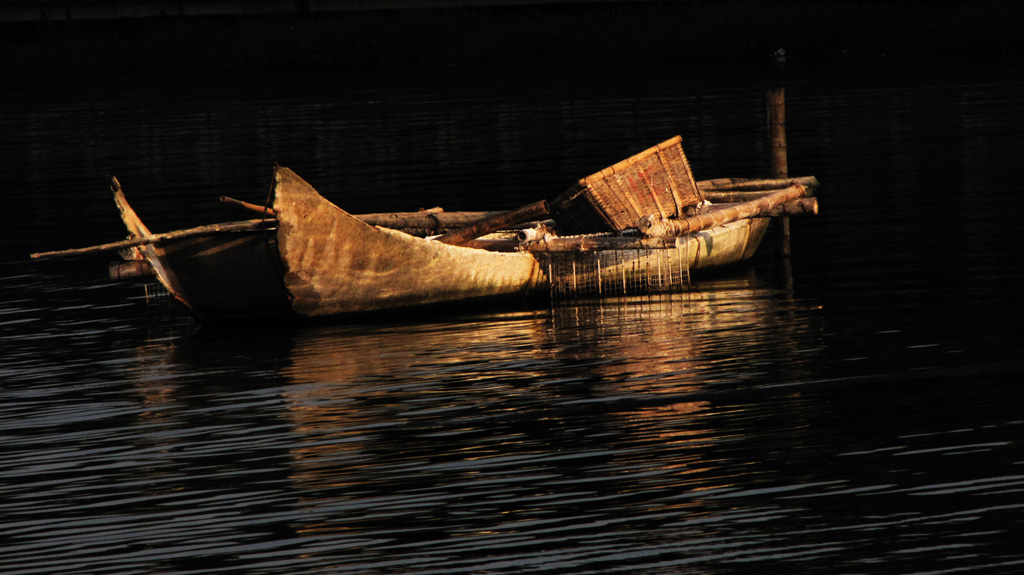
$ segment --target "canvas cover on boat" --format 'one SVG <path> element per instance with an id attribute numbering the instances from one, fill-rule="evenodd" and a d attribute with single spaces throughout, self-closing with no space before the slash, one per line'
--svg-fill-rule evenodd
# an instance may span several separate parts
<path id="1" fill-rule="evenodd" d="M 704 199 L 694 180 L 690 166 L 683 151 L 680 135 L 670 139 L 579 181 L 551 203 L 551 210 L 564 233 L 577 234 L 617 231 L 634 228 L 641 217 L 655 215 L 666 219 L 681 216 L 687 207 L 701 203 Z"/>

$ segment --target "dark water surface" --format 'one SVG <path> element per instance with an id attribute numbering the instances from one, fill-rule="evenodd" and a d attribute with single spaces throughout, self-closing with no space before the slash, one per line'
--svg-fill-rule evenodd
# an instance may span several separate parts
<path id="1" fill-rule="evenodd" d="M 55 262 L 29 262 L 27 253 L 114 241 L 125 236 L 102 175 L 116 174 L 140 216 L 157 232 L 243 216 L 215 201 L 223 193 L 258 203 L 266 196 L 273 161 L 291 168 L 350 211 L 509 208 L 558 194 L 575 180 L 679 133 L 698 178 L 760 176 L 766 169 L 764 93 L 778 79 L 654 79 L 624 91 L 600 81 L 377 82 L 327 89 L 322 81 L 155 85 L 7 86 L 0 110 L 2 185 L 6 217 L 0 250 L 0 573 L 746 573 L 776 570 L 829 573 L 1016 573 L 1024 571 L 1024 389 L 1016 335 L 1021 319 L 1020 169 L 1024 136 L 1024 82 L 1009 69 L 891 77 L 786 78 L 791 174 L 819 177 L 821 215 L 794 220 L 794 254 L 789 266 L 774 256 L 771 237 L 752 265 L 674 296 L 596 301 L 369 323 L 222 332 L 203 330 L 136 285 L 105 281 L 105 257 Z"/>

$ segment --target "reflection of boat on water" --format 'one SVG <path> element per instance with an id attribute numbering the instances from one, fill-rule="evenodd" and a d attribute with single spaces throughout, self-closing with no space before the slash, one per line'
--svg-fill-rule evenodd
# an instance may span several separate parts
<path id="1" fill-rule="evenodd" d="M 123 248 L 126 262 L 112 268 L 112 276 L 129 277 L 151 274 L 202 322 L 224 324 L 246 321 L 314 318 L 427 307 L 468 302 L 522 301 L 534 297 L 599 296 L 680 291 L 689 285 L 691 274 L 744 262 L 757 250 L 772 215 L 816 212 L 816 204 L 807 194 L 818 184 L 813 178 L 755 181 L 723 180 L 695 183 L 677 136 L 583 180 L 550 204 L 542 201 L 512 212 L 491 213 L 456 221 L 458 214 L 420 214 L 418 222 L 433 222 L 432 238 L 410 234 L 407 214 L 387 214 L 377 219 L 351 215 L 330 202 L 288 168 L 275 168 L 275 187 L 260 219 L 220 224 L 158 234 L 151 233 L 128 204 L 114 179 L 115 200 L 131 235 L 128 240 L 76 250 L 38 254 L 32 256 L 77 255 Z"/>
<path id="2" fill-rule="evenodd" d="M 580 447 L 594 441 L 604 450 L 657 441 L 659 445 L 696 440 L 700 446 L 716 438 L 714 431 L 702 431 L 700 418 L 713 407 L 713 390 L 741 388 L 758 374 L 768 374 L 772 381 L 805 379 L 800 369 L 812 369 L 797 355 L 822 346 L 813 309 L 748 277 L 715 279 L 704 289 L 686 293 L 557 303 L 546 313 L 521 312 L 428 323 L 317 326 L 292 333 L 292 347 L 279 373 L 288 384 L 281 387 L 291 425 L 309 440 L 296 444 L 294 481 L 315 489 L 361 484 L 372 488 L 391 463 L 415 472 L 416 489 L 425 474 L 467 471 L 466 481 L 473 481 L 472 471 L 519 452 L 534 465 L 548 465 L 534 454 L 556 445 Z M 555 456 L 549 465 L 562 474 L 561 463 Z M 466 461 L 446 469 L 442 461 Z M 705 467 L 691 460 L 692 469 Z"/>
<path id="3" fill-rule="evenodd" d="M 559 302 L 544 311 L 461 316 L 457 320 L 420 323 L 329 325 L 293 332 L 291 350 L 281 372 L 291 384 L 320 398 L 324 393 L 343 403 L 421 395 L 427 400 L 467 391 L 479 399 L 501 401 L 523 395 L 517 389 L 530 385 L 529 397 L 542 403 L 556 402 L 578 392 L 582 395 L 697 391 L 709 383 L 708 377 L 729 377 L 756 364 L 762 369 L 792 369 L 796 374 L 822 345 L 816 306 L 794 301 L 789 294 L 767 286 L 752 273 L 737 277 L 718 278 L 703 283 L 702 289 L 683 293 Z M 362 418 L 368 413 L 361 408 L 352 410 L 350 417 Z"/>
<path id="4" fill-rule="evenodd" d="M 552 319 L 561 359 L 579 363 L 595 385 L 599 382 L 613 382 L 616 391 L 685 393 L 698 392 L 720 379 L 728 381 L 742 371 L 751 377 L 771 372 L 776 379 L 802 379 L 802 370 L 821 348 L 821 334 L 817 324 L 817 307 L 794 301 L 790 292 L 773 288 L 751 272 L 702 280 L 697 288 L 683 293 L 565 302 L 552 308 Z"/>

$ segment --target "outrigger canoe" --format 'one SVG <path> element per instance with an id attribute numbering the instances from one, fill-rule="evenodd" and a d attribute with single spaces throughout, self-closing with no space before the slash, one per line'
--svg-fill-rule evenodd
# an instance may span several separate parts
<path id="1" fill-rule="evenodd" d="M 470 225 L 450 224 L 449 232 L 424 238 L 386 225 L 388 221 L 350 214 L 329 201 L 290 169 L 275 166 L 273 194 L 265 207 L 249 206 L 260 212 L 260 218 L 153 234 L 128 203 L 117 179 L 111 181 L 115 201 L 130 235 L 123 241 L 86 248 L 32 254 L 33 258 L 79 255 L 119 249 L 124 261 L 111 267 L 111 275 L 120 279 L 152 275 L 202 323 L 225 325 L 257 321 L 310 319 L 468 303 L 520 302 L 551 297 L 580 297 L 680 290 L 689 285 L 691 274 L 737 264 L 753 257 L 773 216 L 788 213 L 816 213 L 817 205 L 809 194 L 817 184 L 813 177 L 782 180 L 716 180 L 689 185 L 703 204 L 684 211 L 681 204 L 666 210 L 663 199 L 655 212 L 639 218 L 627 229 L 614 229 L 585 234 L 561 235 L 559 231 L 592 224 L 568 223 L 580 187 L 558 198 L 556 211 L 545 201 L 508 213 L 473 215 Z M 602 175 L 601 180 L 641 191 L 664 184 L 666 197 L 682 195 L 670 173 L 651 176 L 649 167 L 638 180 L 623 175 L 638 164 L 627 164 Z M 425 216 L 442 227 L 444 213 Z M 661 154 L 656 146 L 634 158 Z M 630 205 L 644 212 L 641 202 L 633 198 Z M 615 228 L 618 224 L 606 221 L 601 226 Z M 593 189 L 595 180 L 580 180 Z M 707 199 L 734 200 L 714 203 Z"/>

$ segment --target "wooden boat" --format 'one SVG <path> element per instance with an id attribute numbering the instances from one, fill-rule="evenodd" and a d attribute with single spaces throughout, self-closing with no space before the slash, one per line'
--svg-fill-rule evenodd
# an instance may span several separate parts
<path id="1" fill-rule="evenodd" d="M 628 229 L 567 236 L 557 234 L 561 223 L 544 218 L 550 209 L 546 201 L 507 213 L 475 215 L 466 224 L 438 236 L 422 237 L 380 225 L 380 218 L 351 215 L 329 201 L 290 169 L 277 166 L 271 200 L 266 207 L 249 206 L 261 213 L 262 218 L 153 234 L 130 207 L 116 179 L 111 180 L 114 198 L 130 236 L 127 240 L 85 248 L 33 254 L 33 258 L 78 255 L 121 249 L 124 262 L 111 266 L 111 277 L 123 278 L 151 274 L 203 324 L 232 324 L 255 321 L 309 319 L 456 304 L 674 291 L 687 288 L 693 274 L 747 261 L 756 251 L 770 222 L 768 216 L 789 213 L 816 213 L 817 206 L 807 192 L 818 184 L 813 178 L 755 181 L 717 180 L 692 184 L 692 192 L 702 198 L 734 201 L 705 204 L 688 216 L 677 206 L 674 212 L 648 215 Z"/>
<path id="2" fill-rule="evenodd" d="M 284 283 L 292 297 L 292 309 L 300 317 L 312 317 L 504 298 L 524 299 L 542 285 L 543 277 L 538 262 L 529 252 L 503 252 L 451 245 L 364 223 L 328 201 L 288 168 L 276 168 L 273 206 L 278 218 L 277 238 Z"/>

